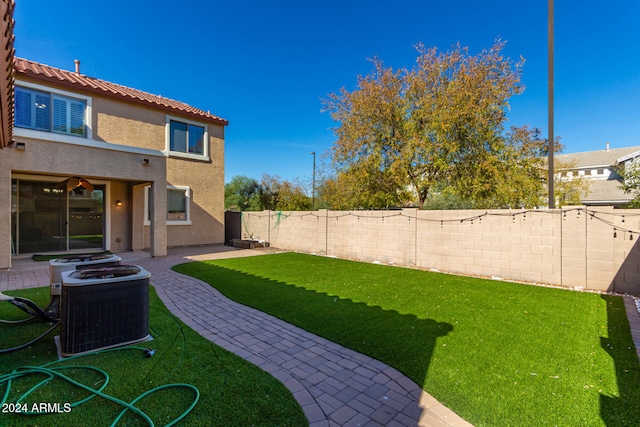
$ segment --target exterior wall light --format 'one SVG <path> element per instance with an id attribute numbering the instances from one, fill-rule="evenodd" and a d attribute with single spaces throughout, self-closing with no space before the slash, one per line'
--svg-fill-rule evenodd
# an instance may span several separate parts
<path id="1" fill-rule="evenodd" d="M 115 205 L 118 206 L 122 206 L 123 204 L 121 200 L 116 200 Z"/>

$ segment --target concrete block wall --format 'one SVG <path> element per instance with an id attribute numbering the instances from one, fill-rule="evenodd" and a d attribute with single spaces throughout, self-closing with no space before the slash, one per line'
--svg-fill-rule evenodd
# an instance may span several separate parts
<path id="1" fill-rule="evenodd" d="M 269 242 L 271 246 L 294 251 L 322 254 L 371 262 L 388 263 L 469 275 L 566 286 L 591 290 L 623 292 L 640 295 L 640 210 L 621 210 L 610 208 L 567 207 L 553 210 L 500 210 L 420 211 L 413 209 L 394 211 L 377 211 L 245 212 L 243 216 L 243 233 Z"/>
<path id="2" fill-rule="evenodd" d="M 326 217 L 312 213 L 288 212 L 271 212 L 270 221 L 269 242 L 277 241 L 279 246 L 290 248 L 290 250 L 301 252 L 314 253 L 323 252 L 325 249 L 325 237 Z"/>
<path id="3" fill-rule="evenodd" d="M 327 225 L 327 243 L 326 254 L 357 259 L 365 261 L 410 265 L 415 265 L 416 210 L 403 210 L 405 211 L 387 212 L 383 215 L 375 211 L 352 211 L 328 212 Z"/>
<path id="4" fill-rule="evenodd" d="M 636 295 L 640 295 L 640 235 L 628 231 L 640 231 L 640 210 L 616 210 L 616 215 L 606 219 L 612 223 L 608 229 L 610 241 L 612 239 L 612 263 L 616 272 L 613 280 L 616 291 L 625 292 Z"/>
<path id="5" fill-rule="evenodd" d="M 419 216 L 420 242 L 418 267 L 457 273 L 490 277 L 497 277 L 547 283 L 560 283 L 559 239 L 560 231 L 552 222 L 548 211 L 420 211 Z"/>

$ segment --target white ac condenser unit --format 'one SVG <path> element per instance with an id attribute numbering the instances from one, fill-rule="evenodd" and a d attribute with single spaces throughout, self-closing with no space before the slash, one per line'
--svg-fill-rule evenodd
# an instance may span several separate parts
<path id="1" fill-rule="evenodd" d="M 120 257 L 114 254 L 106 253 L 98 253 L 94 254 L 77 254 L 60 257 L 49 261 L 50 281 L 50 289 L 51 297 L 61 295 L 62 279 L 62 272 L 72 270 L 87 268 L 92 268 L 100 266 L 109 266 L 120 265 L 121 261 Z"/>

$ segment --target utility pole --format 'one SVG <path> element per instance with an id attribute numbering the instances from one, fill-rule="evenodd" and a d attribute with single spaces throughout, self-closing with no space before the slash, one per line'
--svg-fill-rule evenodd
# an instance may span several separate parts
<path id="1" fill-rule="evenodd" d="M 548 162 L 548 190 L 549 208 L 554 210 L 555 206 L 554 181 L 554 94 L 554 0 L 548 0 L 548 143 L 549 147 Z"/>
<path id="2" fill-rule="evenodd" d="M 314 151 L 310 153 L 313 157 L 313 168 L 312 189 L 312 210 L 315 210 L 315 189 L 316 169 L 316 155 L 315 151 Z"/>

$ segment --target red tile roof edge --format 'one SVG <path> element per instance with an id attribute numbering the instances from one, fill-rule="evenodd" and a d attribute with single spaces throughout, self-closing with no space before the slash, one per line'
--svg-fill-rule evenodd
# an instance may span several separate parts
<path id="1" fill-rule="evenodd" d="M 226 126 L 229 121 L 191 106 L 185 103 L 106 81 L 70 71 L 64 70 L 44 64 L 22 58 L 16 57 L 14 61 L 16 76 L 23 76 L 45 82 L 51 83 L 86 92 L 95 93 L 107 97 L 114 98 L 161 109 Z"/>
<path id="2" fill-rule="evenodd" d="M 13 30 L 15 23 L 13 16 L 16 3 L 12 0 L 1 0 L 0 3 L 0 150 L 13 142 L 13 130 L 14 78 L 13 66 L 15 50 L 14 45 L 15 36 Z"/>

